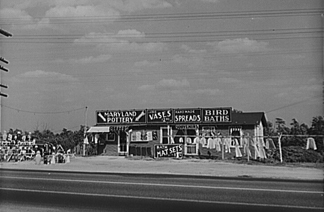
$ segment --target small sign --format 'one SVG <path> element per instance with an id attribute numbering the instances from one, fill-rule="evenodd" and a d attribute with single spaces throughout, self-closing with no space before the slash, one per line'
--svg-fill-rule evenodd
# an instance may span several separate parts
<path id="1" fill-rule="evenodd" d="M 174 123 L 198 123 L 202 121 L 201 110 L 202 109 L 174 109 Z"/>
<path id="2" fill-rule="evenodd" d="M 173 113 L 172 109 L 151 109 L 147 110 L 147 122 L 150 123 L 172 123 L 173 121 Z"/>
<path id="3" fill-rule="evenodd" d="M 231 122 L 231 108 L 211 108 L 207 109 L 202 109 L 203 117 L 203 118 L 202 122 L 207 123 L 212 123 L 227 122 Z"/>
<path id="4" fill-rule="evenodd" d="M 183 146 L 180 144 L 161 144 L 159 145 L 155 145 L 155 149 L 154 154 L 155 152 L 155 157 L 174 157 L 179 158 L 177 157 L 182 157 L 183 153 Z"/>

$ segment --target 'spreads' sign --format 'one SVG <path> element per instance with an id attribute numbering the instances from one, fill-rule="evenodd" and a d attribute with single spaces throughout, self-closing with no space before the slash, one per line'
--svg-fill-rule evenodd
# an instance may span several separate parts
<path id="1" fill-rule="evenodd" d="M 127 110 L 119 111 L 115 110 L 117 111 L 98 111 L 96 112 L 97 124 L 121 124 L 140 123 L 146 123 L 146 110 Z"/>
<path id="2" fill-rule="evenodd" d="M 174 123 L 195 123 L 200 122 L 202 121 L 201 114 L 201 109 L 174 109 Z"/>
<path id="3" fill-rule="evenodd" d="M 203 118 L 202 122 L 209 123 L 227 122 L 231 122 L 231 108 L 211 108 L 209 109 L 202 109 L 202 112 Z"/>
<path id="4" fill-rule="evenodd" d="M 182 157 L 183 152 L 183 148 L 182 145 L 178 144 L 174 144 L 166 145 L 160 144 L 162 145 L 155 145 L 155 157 Z"/>
<path id="5" fill-rule="evenodd" d="M 172 109 L 151 109 L 147 110 L 147 122 L 150 123 L 172 123 L 173 121 L 173 116 Z"/>

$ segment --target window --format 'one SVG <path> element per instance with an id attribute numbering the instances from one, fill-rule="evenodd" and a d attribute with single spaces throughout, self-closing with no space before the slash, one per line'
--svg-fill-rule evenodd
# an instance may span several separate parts
<path id="1" fill-rule="evenodd" d="M 172 136 L 172 128 L 170 127 L 161 127 L 160 129 L 161 133 L 159 134 L 161 134 L 161 138 L 160 143 L 165 144 L 170 144 L 174 143 Z"/>
<path id="2" fill-rule="evenodd" d="M 235 138 L 237 138 L 239 142 L 239 145 L 242 146 L 242 127 L 230 127 L 229 131 L 230 129 L 230 132 L 229 133 L 232 138 L 231 139 L 231 146 L 235 146 L 234 139 Z"/>

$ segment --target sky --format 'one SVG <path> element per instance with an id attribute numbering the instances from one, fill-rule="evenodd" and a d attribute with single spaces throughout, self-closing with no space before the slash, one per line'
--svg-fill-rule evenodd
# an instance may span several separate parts
<path id="1" fill-rule="evenodd" d="M 119 110 L 165 108 L 188 108 L 229 107 L 246 112 L 265 112 L 269 121 L 274 122 L 277 117 L 284 119 L 288 126 L 293 118 L 310 125 L 313 117 L 323 115 L 323 11 L 323 0 L 68 0 L 0 0 L 0 28 L 12 33 L 13 37 L 0 36 L 0 55 L 11 62 L 8 64 L 0 64 L 11 70 L 7 72 L 1 71 L 1 82 L 10 88 L 1 88 L 1 92 L 10 95 L 6 98 L 1 96 L 1 130 L 18 129 L 26 131 L 43 130 L 48 129 L 54 132 L 60 132 L 64 128 L 77 131 L 82 125 L 95 126 L 95 110 Z"/>

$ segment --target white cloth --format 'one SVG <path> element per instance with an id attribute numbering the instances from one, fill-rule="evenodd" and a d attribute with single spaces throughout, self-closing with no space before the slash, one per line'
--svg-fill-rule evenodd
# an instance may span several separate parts
<path id="1" fill-rule="evenodd" d="M 306 150 L 307 149 L 311 149 L 316 150 L 317 149 L 315 140 L 313 139 L 315 138 L 309 137 L 311 138 L 307 138 Z"/>
<path id="2" fill-rule="evenodd" d="M 216 151 L 220 152 L 221 150 L 221 146 L 222 142 L 220 137 L 217 137 L 213 140 L 215 140 L 215 145 Z"/>
<path id="3" fill-rule="evenodd" d="M 226 153 L 229 152 L 227 153 L 231 153 L 231 148 L 230 150 L 231 144 L 231 140 L 228 136 L 227 138 L 224 138 L 225 150 Z"/>
<path id="4" fill-rule="evenodd" d="M 236 158 L 241 157 L 242 157 L 242 153 L 241 153 L 239 144 L 238 139 L 235 138 L 234 140 L 235 148 L 235 154 Z"/>
<path id="5" fill-rule="evenodd" d="M 258 139 L 257 144 L 258 149 L 259 153 L 259 157 L 262 159 L 267 158 L 266 155 L 264 147 L 265 146 L 264 143 L 263 139 Z"/>
<path id="6" fill-rule="evenodd" d="M 207 138 L 203 137 L 200 139 L 200 143 L 201 143 L 203 147 L 207 147 L 207 144 L 206 139 Z"/>

